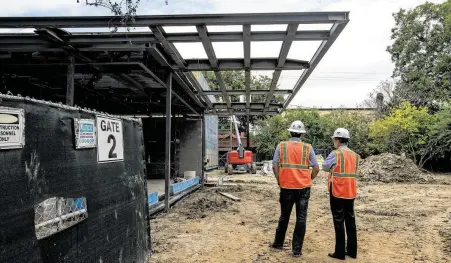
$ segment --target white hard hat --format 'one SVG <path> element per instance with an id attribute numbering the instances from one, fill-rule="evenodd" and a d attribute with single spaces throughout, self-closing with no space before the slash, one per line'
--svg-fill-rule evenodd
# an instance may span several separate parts
<path id="1" fill-rule="evenodd" d="M 332 137 L 333 138 L 344 138 L 348 139 L 350 138 L 350 134 L 348 130 L 344 128 L 340 128 L 336 129 Z"/>
<path id="2" fill-rule="evenodd" d="M 300 120 L 296 120 L 298 121 L 295 121 L 291 124 L 289 129 L 287 130 L 294 133 L 306 133 L 306 130 L 304 125 Z"/>

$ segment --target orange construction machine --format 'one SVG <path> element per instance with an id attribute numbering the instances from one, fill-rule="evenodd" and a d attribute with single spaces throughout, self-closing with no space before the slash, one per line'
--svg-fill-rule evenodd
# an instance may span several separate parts
<path id="1" fill-rule="evenodd" d="M 237 121 L 234 115 L 231 118 L 232 123 L 235 125 L 235 129 L 238 142 L 238 146 L 237 150 L 234 150 L 227 152 L 227 162 L 225 166 L 225 172 L 231 175 L 235 172 L 245 172 L 249 173 L 256 174 L 256 166 L 253 160 L 253 155 L 252 151 L 245 150 L 242 144 L 240 135 L 238 129 Z"/>

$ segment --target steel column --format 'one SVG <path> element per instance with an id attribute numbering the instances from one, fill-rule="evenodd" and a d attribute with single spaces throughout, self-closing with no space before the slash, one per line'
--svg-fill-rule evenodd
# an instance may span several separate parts
<path id="1" fill-rule="evenodd" d="M 244 58 L 245 78 L 246 100 L 246 105 L 247 109 L 249 109 L 251 100 L 250 92 L 251 76 L 250 70 L 251 66 L 251 25 L 243 25 L 243 40 Z"/>
<path id="2" fill-rule="evenodd" d="M 249 151 L 250 145 L 250 133 L 249 114 L 247 116 L 246 134 L 247 142 L 247 148 Z"/>
<path id="3" fill-rule="evenodd" d="M 75 59 L 73 55 L 71 55 L 67 58 L 69 59 L 69 63 L 67 67 L 67 77 L 66 96 L 66 104 L 69 106 L 74 106 L 74 85 L 75 63 Z"/>
<path id="4" fill-rule="evenodd" d="M 165 211 L 169 213 L 170 199 L 170 188 L 171 166 L 171 114 L 172 92 L 172 72 L 170 72 L 168 78 L 166 88 L 167 86 L 166 99 L 166 127 L 165 150 Z"/>
<path id="5" fill-rule="evenodd" d="M 202 125 L 202 131 L 201 135 L 202 145 L 202 168 L 201 173 L 202 171 L 201 178 L 201 184 L 203 188 L 204 186 L 205 180 L 204 175 L 205 177 L 205 169 L 206 163 L 205 165 L 206 157 L 206 144 L 205 140 L 206 128 L 205 117 L 205 113 L 202 113 L 202 117 L 201 121 Z"/>

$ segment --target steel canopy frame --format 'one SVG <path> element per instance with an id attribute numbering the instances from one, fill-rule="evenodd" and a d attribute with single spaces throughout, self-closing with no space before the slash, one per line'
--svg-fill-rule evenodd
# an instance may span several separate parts
<path id="1" fill-rule="evenodd" d="M 349 12 L 303 12 L 295 13 L 216 14 L 198 15 L 177 15 L 137 16 L 131 27 L 148 27 L 150 32 L 110 33 L 106 32 L 78 33 L 69 33 L 63 28 L 87 28 L 128 27 L 120 22 L 120 18 L 111 16 L 95 17 L 0 17 L 0 28 L 36 28 L 36 33 L 12 33 L 0 34 L 0 54 L 19 52 L 70 52 L 69 47 L 80 53 L 107 52 L 123 52 L 148 54 L 163 67 L 171 71 L 175 80 L 197 104 L 203 105 L 207 111 L 221 115 L 273 115 L 282 112 L 289 104 L 345 27 L 349 20 Z M 302 61 L 287 58 L 292 43 L 299 41 L 323 41 L 310 61 Z M 252 41 L 283 41 L 277 58 L 251 58 L 251 45 Z M 217 58 L 212 42 L 243 42 L 244 58 L 229 59 Z M 202 43 L 208 59 L 184 59 L 176 48 L 175 43 Z M 229 90 L 223 80 L 221 72 L 229 70 L 243 70 L 245 75 L 245 90 Z M 274 70 L 271 83 L 267 90 L 251 90 L 251 70 Z M 278 90 L 277 85 L 283 70 L 299 70 L 304 69 L 293 90 Z M 208 91 L 203 89 L 192 73 L 194 71 L 214 71 L 219 89 Z M 276 24 L 288 25 L 286 31 L 252 31 L 252 25 L 274 25 Z M 208 32 L 208 26 L 242 26 L 241 32 Z M 168 26 L 193 26 L 197 32 L 181 33 L 167 33 L 164 28 Z M 297 30 L 300 24 L 330 24 L 330 30 Z M 284 94 L 288 96 L 282 105 L 275 103 L 273 99 L 275 94 Z M 264 103 L 251 102 L 251 95 L 265 95 Z M 214 103 L 207 97 L 211 95 L 221 95 L 224 102 Z M 231 96 L 245 95 L 245 103 L 232 102 Z M 166 86 L 150 69 L 140 64 L 151 77 Z M 128 62 L 142 62 L 143 57 L 138 55 L 137 60 L 129 57 Z M 58 32 L 50 37 L 43 36 L 41 30 L 45 33 Z M 111 61 L 110 64 L 125 62 L 123 61 Z"/>

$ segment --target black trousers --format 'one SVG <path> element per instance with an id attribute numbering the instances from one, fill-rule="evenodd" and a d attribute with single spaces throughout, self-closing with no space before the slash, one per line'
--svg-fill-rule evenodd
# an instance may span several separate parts
<path id="1" fill-rule="evenodd" d="M 334 226 L 335 230 L 335 254 L 340 257 L 344 257 L 346 250 L 350 256 L 357 256 L 357 235 L 355 219 L 354 208 L 354 199 L 347 199 L 337 198 L 330 194 L 330 205 L 332 213 Z M 347 238 L 347 245 L 346 242 L 345 231 Z"/>
<path id="2" fill-rule="evenodd" d="M 296 253 L 301 253 L 302 248 L 305 234 L 306 230 L 306 226 L 308 203 L 310 196 L 310 188 L 303 189 L 281 189 L 280 193 L 280 197 L 281 213 L 276 231 L 274 245 L 282 247 L 284 242 L 285 237 L 288 226 L 291 213 L 294 204 L 296 207 L 296 223 L 293 235 L 292 244 L 292 251 Z"/>

